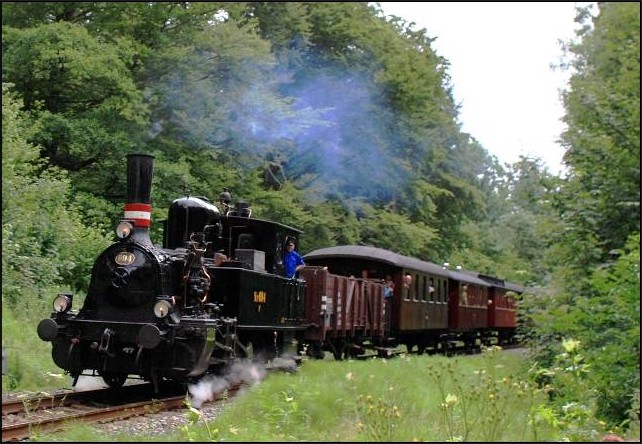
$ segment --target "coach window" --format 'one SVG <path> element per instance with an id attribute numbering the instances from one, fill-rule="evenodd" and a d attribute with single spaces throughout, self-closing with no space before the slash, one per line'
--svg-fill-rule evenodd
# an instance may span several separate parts
<path id="1" fill-rule="evenodd" d="M 411 274 L 407 272 L 403 274 L 402 279 L 402 288 L 404 300 L 410 300 L 411 298 L 412 290 L 412 279 Z"/>
<path id="2" fill-rule="evenodd" d="M 424 275 L 422 278 L 423 283 L 422 288 L 422 301 L 426 302 L 429 294 L 427 286 L 427 276 Z"/>
<path id="3" fill-rule="evenodd" d="M 461 288 L 460 297 L 460 305 L 468 305 L 468 286 L 467 284 L 463 284 Z"/>
<path id="4" fill-rule="evenodd" d="M 411 290 L 410 286 L 405 282 L 405 279 L 403 279 L 402 282 L 402 295 L 404 300 L 410 300 L 410 296 Z"/>
<path id="5" fill-rule="evenodd" d="M 431 302 L 435 301 L 436 294 L 433 277 L 432 279 L 432 276 L 428 281 L 427 291 L 428 293 L 428 297 Z"/>
<path id="6" fill-rule="evenodd" d="M 434 301 L 440 301 L 440 294 L 441 282 L 438 278 L 434 283 L 433 285 L 434 289 L 434 292 L 432 297 Z"/>

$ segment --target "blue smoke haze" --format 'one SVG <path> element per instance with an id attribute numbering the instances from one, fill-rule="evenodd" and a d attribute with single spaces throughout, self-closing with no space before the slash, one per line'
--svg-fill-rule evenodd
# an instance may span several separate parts
<path id="1" fill-rule="evenodd" d="M 275 95 L 270 85 L 256 84 L 223 87 L 188 81 L 174 77 L 172 82 L 170 104 L 182 104 L 173 108 L 172 123 L 185 131 L 186 137 L 240 154 L 243 159 L 254 158 L 256 163 L 244 167 L 252 168 L 269 163 L 279 165 L 284 177 L 323 196 L 338 195 L 344 198 L 358 198 L 370 201 L 389 201 L 398 189 L 404 186 L 405 175 L 401 167 L 403 159 L 390 158 L 398 141 L 395 119 L 379 100 L 385 95 L 372 84 L 354 73 L 349 76 L 326 75 L 315 77 L 299 78 L 294 82 L 281 84 L 281 96 Z M 153 132 L 158 133 L 158 123 Z"/>

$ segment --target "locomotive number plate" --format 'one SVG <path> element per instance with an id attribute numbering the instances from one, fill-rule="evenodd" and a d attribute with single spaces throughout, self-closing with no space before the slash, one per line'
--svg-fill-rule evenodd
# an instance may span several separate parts
<path id="1" fill-rule="evenodd" d="M 119 252 L 115 257 L 114 261 L 119 265 L 123 266 L 132 264 L 135 260 L 135 256 L 133 253 L 127 252 Z"/>
<path id="2" fill-rule="evenodd" d="M 266 303 L 267 299 L 267 293 L 264 291 L 254 291 L 253 295 L 253 299 L 254 303 L 258 303 L 262 304 Z"/>

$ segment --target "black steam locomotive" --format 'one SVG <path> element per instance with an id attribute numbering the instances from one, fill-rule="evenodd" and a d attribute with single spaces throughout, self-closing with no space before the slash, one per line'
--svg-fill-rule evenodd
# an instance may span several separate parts
<path id="1" fill-rule="evenodd" d="M 348 245 L 319 249 L 304 255 L 306 265 L 295 279 L 284 277 L 283 258 L 288 242 L 297 241 L 301 231 L 282 224 L 253 217 L 250 206 L 241 201 L 231 206 L 231 195 L 224 190 L 216 206 L 205 198 L 186 196 L 172 202 L 163 229 L 163 247 L 153 245 L 149 233 L 152 210 L 150 200 L 154 157 L 138 154 L 127 156 L 127 196 L 124 217 L 115 228 L 118 240 L 99 255 L 93 268 L 89 290 L 81 308 L 72 311 L 73 294 L 58 294 L 54 301 L 54 313 L 37 325 L 40 339 L 52 342 L 52 360 L 74 378 L 74 386 L 80 375 L 100 376 L 111 387 L 121 387 L 129 377 L 152 381 L 157 390 L 161 381 L 192 382 L 209 373 L 219 373 L 238 360 L 250 359 L 262 362 L 287 355 L 296 361 L 303 354 L 322 359 L 327 351 L 337 359 L 374 355 L 386 358 L 402 344 L 408 353 L 440 352 L 450 354 L 458 345 L 472 350 L 483 345 L 515 343 L 518 299 L 524 288 L 501 279 L 472 272 L 459 271 L 375 247 Z M 384 298 L 384 279 L 394 286 L 389 298 Z"/>
<path id="2" fill-rule="evenodd" d="M 54 363 L 74 377 L 74 386 L 81 374 L 99 375 L 111 387 L 121 387 L 129 376 L 153 382 L 156 388 L 162 380 L 186 381 L 195 380 L 206 373 L 219 371 L 236 359 L 249 358 L 266 360 L 287 353 L 295 355 L 298 340 L 307 326 L 304 322 L 304 281 L 284 278 L 282 270 L 282 253 L 287 240 L 296 240 L 301 231 L 278 223 L 252 218 L 250 207 L 242 201 L 231 207 L 231 195 L 226 191 L 220 195 L 220 209 L 204 198 L 186 196 L 173 202 L 165 222 L 163 248 L 153 245 L 149 235 L 152 208 L 150 203 L 153 168 L 153 156 L 136 154 L 127 156 L 127 198 L 123 218 L 116 227 L 117 241 L 100 254 L 93 267 L 89 290 L 83 305 L 78 311 L 72 310 L 73 294 L 59 294 L 54 300 L 52 316 L 39 322 L 38 333 L 42 340 L 52 342 Z"/>

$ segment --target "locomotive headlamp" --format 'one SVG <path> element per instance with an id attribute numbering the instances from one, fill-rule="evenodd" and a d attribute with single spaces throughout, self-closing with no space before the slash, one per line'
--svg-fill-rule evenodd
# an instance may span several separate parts
<path id="1" fill-rule="evenodd" d="M 125 239 L 129 237 L 133 231 L 134 227 L 131 221 L 123 220 L 118 223 L 118 224 L 116 228 L 116 234 L 119 240 L 120 239 Z"/>
<path id="2" fill-rule="evenodd" d="M 68 293 L 59 293 L 56 297 L 53 302 L 53 308 L 54 312 L 59 313 L 64 313 L 70 310 L 72 306 L 72 295 Z"/>
<path id="3" fill-rule="evenodd" d="M 172 304 L 166 299 L 160 299 L 155 303 L 154 308 L 154 313 L 156 317 L 162 319 L 169 315 L 172 310 Z"/>

